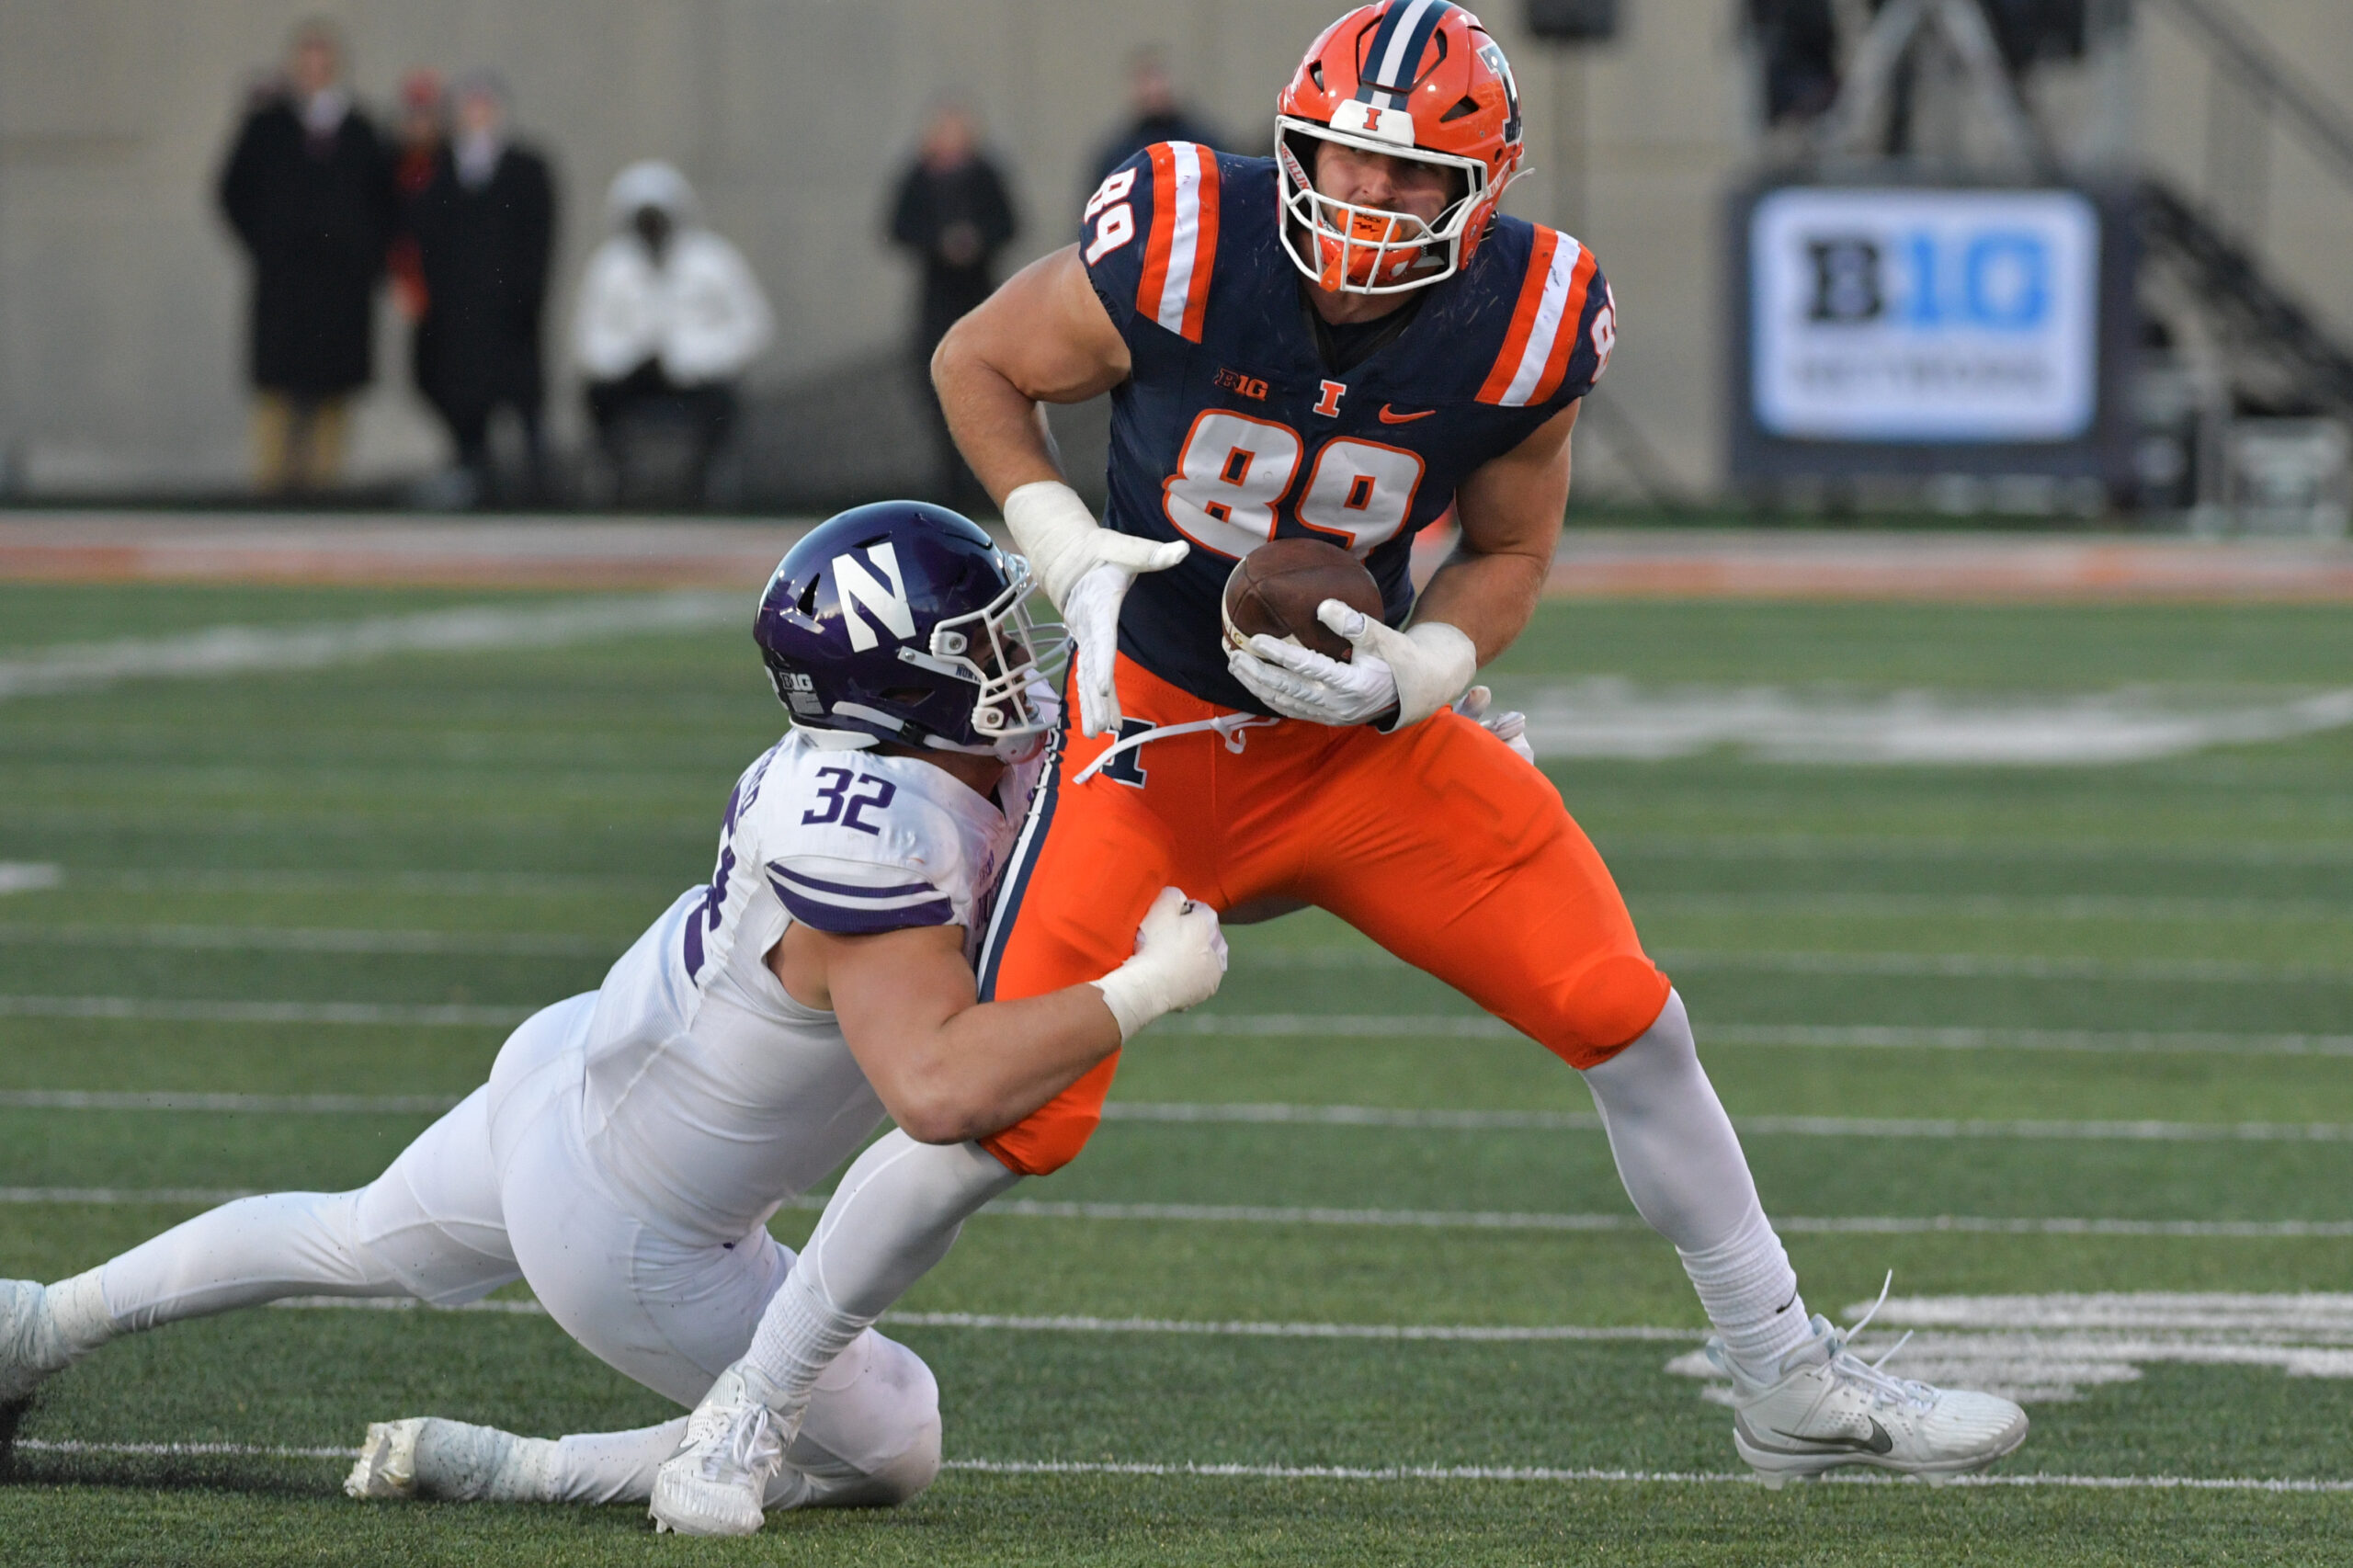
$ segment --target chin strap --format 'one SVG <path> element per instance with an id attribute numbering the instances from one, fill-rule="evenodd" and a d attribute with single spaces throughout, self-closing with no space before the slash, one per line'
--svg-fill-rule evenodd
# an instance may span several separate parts
<path id="1" fill-rule="evenodd" d="M 1245 749 L 1244 732 L 1251 728 L 1269 726 L 1282 722 L 1277 718 L 1236 712 L 1204 720 L 1149 729 L 1112 743 L 1073 778 L 1074 786 L 1085 784 L 1116 756 L 1154 741 L 1188 733 L 1213 731 L 1221 736 L 1230 753 L 1240 754 Z"/>

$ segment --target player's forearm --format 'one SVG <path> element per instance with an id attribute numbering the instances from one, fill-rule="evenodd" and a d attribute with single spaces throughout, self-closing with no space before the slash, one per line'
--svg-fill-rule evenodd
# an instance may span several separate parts
<path id="1" fill-rule="evenodd" d="M 957 1143 L 986 1137 L 1021 1121 L 1111 1054 L 1122 1042 L 1120 1024 L 1097 986 L 1083 983 L 1031 999 L 975 1005 L 946 1019 L 920 1047 L 906 1053 L 882 1098 L 902 1129 L 921 1143 Z"/>
<path id="2" fill-rule="evenodd" d="M 1443 622 L 1456 627 L 1471 638 L 1483 665 L 1506 651 L 1524 631 L 1531 618 L 1549 573 L 1550 560 L 1523 553 L 1483 553 L 1460 547 L 1433 576 L 1417 599 L 1413 617 L 1415 622 Z"/>
<path id="3" fill-rule="evenodd" d="M 998 504 L 1021 484 L 1064 478 L 1039 403 L 1023 392 L 1005 372 L 988 361 L 975 339 L 981 335 L 961 323 L 942 340 L 931 361 L 932 379 L 953 438 L 976 477 Z"/>

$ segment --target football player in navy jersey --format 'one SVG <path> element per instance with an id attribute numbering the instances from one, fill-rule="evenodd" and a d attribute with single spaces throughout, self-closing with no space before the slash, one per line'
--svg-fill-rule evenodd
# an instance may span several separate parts
<path id="1" fill-rule="evenodd" d="M 1576 239 L 1496 210 L 1521 157 L 1520 108 L 1505 54 L 1471 13 L 1444 0 L 1383 0 L 1348 12 L 1316 39 L 1280 97 L 1273 158 L 1232 157 L 1184 142 L 1152 146 L 1109 175 L 1086 206 L 1079 242 L 1030 266 L 949 332 L 932 364 L 950 428 L 1076 639 L 1075 707 L 1006 871 L 978 959 L 983 997 L 1040 995 L 1103 971 L 1164 884 L 1245 915 L 1311 902 L 1461 990 L 1582 1072 L 1602 1111 L 1621 1177 L 1639 1212 L 1679 1249 L 1735 1390 L 1735 1448 L 1769 1483 L 1857 1463 L 1935 1478 L 1983 1470 L 2024 1441 L 2027 1416 L 2008 1400 L 1892 1378 L 1847 1351 L 1849 1334 L 1808 1312 L 1728 1119 L 1699 1062 L 1685 1006 L 1644 952 L 1608 870 L 1546 777 L 1455 706 L 1533 615 L 1562 528 L 1577 403 L 1607 368 L 1618 324 L 1611 290 Z M 1353 647 L 1345 663 L 1264 635 L 1224 647 L 1220 597 L 1234 562 L 1272 539 L 1330 539 L 1363 560 L 1384 594 L 1378 620 L 1326 599 L 1319 618 Z M 980 1142 L 1007 1171 L 1041 1176 L 1074 1159 L 1097 1126 L 1116 1055 L 1019 1124 Z M 1100 524 L 1063 478 L 1038 405 L 1112 397 L 1108 509 Z M 870 1322 L 788 1290 L 772 1302 L 761 1338 L 816 1346 Z M 1407 572 L 1411 539 L 1452 511 L 1461 543 L 1415 599 Z M 767 1369 L 788 1426 L 823 1359 Z M 960 1215 L 995 1193 L 942 1169 L 925 1199 Z"/>

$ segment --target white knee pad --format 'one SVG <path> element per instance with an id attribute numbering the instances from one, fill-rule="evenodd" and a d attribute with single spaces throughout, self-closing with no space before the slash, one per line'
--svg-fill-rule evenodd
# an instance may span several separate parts
<path id="1" fill-rule="evenodd" d="M 806 1489 L 793 1504 L 797 1506 L 889 1506 L 908 1501 L 927 1488 L 940 1470 L 942 1428 L 937 1381 L 924 1361 L 907 1347 L 870 1330 L 859 1335 L 820 1378 L 798 1436 L 786 1452 L 788 1466 L 806 1479 Z"/>

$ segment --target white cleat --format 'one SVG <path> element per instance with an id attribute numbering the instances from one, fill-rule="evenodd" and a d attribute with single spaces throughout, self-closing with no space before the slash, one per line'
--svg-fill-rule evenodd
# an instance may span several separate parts
<path id="1" fill-rule="evenodd" d="M 552 1473 L 557 1444 L 551 1440 L 522 1437 L 496 1428 L 439 1418 L 415 1418 L 371 1425 L 345 1486 L 347 1494 L 358 1499 L 529 1503 L 552 1501 Z"/>
<path id="2" fill-rule="evenodd" d="M 1851 1330 L 1840 1331 L 1819 1314 L 1813 1318 L 1813 1339 L 1781 1359 L 1777 1381 L 1756 1381 L 1711 1338 L 1708 1355 L 1731 1374 L 1734 1393 L 1735 1449 L 1769 1488 L 1847 1466 L 1866 1466 L 1940 1483 L 1984 1470 L 2018 1449 L 2029 1432 L 2028 1415 L 2010 1400 L 1977 1392 L 1942 1389 L 1889 1375 L 1881 1369 L 1903 1341 L 1874 1363 L 1865 1363 L 1847 1346 L 1870 1319 L 1868 1314 Z"/>
<path id="3" fill-rule="evenodd" d="M 757 1532 L 764 1523 L 763 1502 L 771 1483 L 782 1467 L 784 1449 L 792 1436 L 761 1396 L 767 1380 L 738 1365 L 724 1371 L 690 1416 L 688 1432 L 676 1453 L 658 1469 L 650 1508 L 658 1530 L 701 1536 L 741 1536 Z"/>
<path id="4" fill-rule="evenodd" d="M 70 1364 L 73 1358 L 65 1350 L 50 1309 L 47 1289 L 40 1283 L 24 1280 L 0 1280 L 0 1408 L 28 1399 L 40 1383 Z"/>

